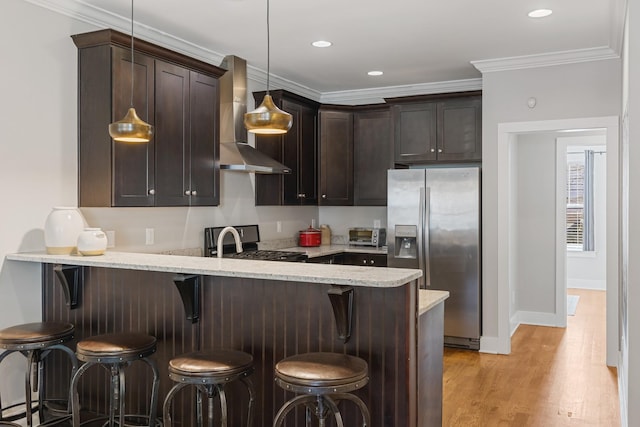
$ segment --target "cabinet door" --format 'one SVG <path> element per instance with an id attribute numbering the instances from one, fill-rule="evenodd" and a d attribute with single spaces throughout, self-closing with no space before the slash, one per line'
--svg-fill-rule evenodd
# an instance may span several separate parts
<path id="1" fill-rule="evenodd" d="M 351 252 L 344 253 L 344 264 L 351 265 L 383 267 L 387 267 L 387 258 L 386 254 L 355 253 Z"/>
<path id="2" fill-rule="evenodd" d="M 472 97 L 448 100 L 438 103 L 437 112 L 438 125 L 437 148 L 437 160 L 453 161 L 458 160 L 482 160 L 482 131 L 481 127 L 482 119 L 481 97 Z"/>
<path id="3" fill-rule="evenodd" d="M 361 206 L 387 206 L 387 170 L 393 168 L 393 124 L 390 110 L 385 111 L 359 112 L 354 115 L 354 204 Z"/>
<path id="4" fill-rule="evenodd" d="M 256 206 L 283 205 L 283 184 L 284 176 L 279 174 L 255 174 L 255 200 Z M 284 164 L 283 155 L 284 136 L 280 135 L 256 135 L 255 140 L 255 145 L 256 149 L 277 161 Z M 287 167 L 293 167 L 290 165 L 286 164 Z"/>
<path id="5" fill-rule="evenodd" d="M 155 188 L 154 154 L 156 139 L 155 135 L 149 143 L 127 143 L 111 141 L 113 152 L 113 173 L 112 206 L 154 206 L 155 200 L 153 193 Z M 112 51 L 112 103 L 113 107 L 112 120 L 118 120 L 122 119 L 131 105 L 131 50 L 113 46 Z M 154 60 L 147 56 L 137 53 L 134 57 L 134 80 L 133 105 L 139 117 L 150 124 L 154 125 Z M 105 125 L 104 132 L 108 135 L 108 129 Z"/>
<path id="6" fill-rule="evenodd" d="M 156 61 L 155 85 L 156 89 L 156 132 L 154 137 L 156 144 L 156 206 L 184 206 L 189 204 L 190 177 L 189 172 L 190 147 L 189 143 L 189 71 L 181 67 L 161 61 Z"/>
<path id="7" fill-rule="evenodd" d="M 190 205 L 195 206 L 214 206 L 219 204 L 219 170 L 216 166 L 219 159 L 219 134 L 215 131 L 219 128 L 218 93 L 218 79 L 191 71 L 190 76 L 190 143 L 191 147 L 190 170 Z"/>
<path id="8" fill-rule="evenodd" d="M 395 161 L 398 163 L 414 163 L 433 160 L 436 160 L 436 127 L 437 109 L 435 101 L 416 104 L 407 104 L 395 105 L 393 110 L 395 131 Z"/>
<path id="9" fill-rule="evenodd" d="M 292 169 L 292 173 L 283 177 L 284 183 L 283 201 L 285 205 L 317 205 L 317 136 L 316 128 L 317 110 L 283 98 L 282 108 L 293 116 L 292 128 L 283 138 L 283 163 Z"/>
<path id="10" fill-rule="evenodd" d="M 339 205 L 347 206 L 353 204 L 353 116 L 352 112 L 334 111 L 319 111 L 320 120 L 320 194 L 319 205 Z"/>

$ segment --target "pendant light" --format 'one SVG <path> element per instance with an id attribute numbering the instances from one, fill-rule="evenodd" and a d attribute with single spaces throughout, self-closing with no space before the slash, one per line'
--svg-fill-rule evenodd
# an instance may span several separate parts
<path id="1" fill-rule="evenodd" d="M 131 0 L 131 90 L 130 107 L 124 118 L 109 125 L 109 134 L 115 141 L 135 143 L 149 142 L 153 135 L 153 127 L 139 118 L 133 106 L 134 86 L 134 22 L 133 17 L 134 1 Z"/>
<path id="2" fill-rule="evenodd" d="M 284 134 L 292 127 L 292 115 L 278 108 L 273 102 L 273 100 L 269 93 L 270 73 L 270 38 L 269 15 L 269 0 L 267 0 L 267 87 L 266 94 L 261 104 L 254 110 L 245 114 L 244 119 L 245 126 L 249 132 L 259 134 Z"/>

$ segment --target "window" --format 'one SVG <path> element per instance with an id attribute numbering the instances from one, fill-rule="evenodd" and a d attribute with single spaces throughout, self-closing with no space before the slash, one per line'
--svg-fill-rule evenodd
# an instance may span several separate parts
<path id="1" fill-rule="evenodd" d="M 594 241 L 593 176 L 594 150 L 586 150 L 578 151 L 570 150 L 567 154 L 567 188 L 566 211 L 566 240 L 568 249 L 582 251 L 594 251 Z"/>

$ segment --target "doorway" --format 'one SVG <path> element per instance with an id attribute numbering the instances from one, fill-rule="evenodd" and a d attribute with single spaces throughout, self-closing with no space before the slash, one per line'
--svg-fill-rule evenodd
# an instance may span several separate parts
<path id="1" fill-rule="evenodd" d="M 518 150 L 525 146 L 519 144 L 523 135 L 575 130 L 598 131 L 605 135 L 607 151 L 607 172 L 606 181 L 607 205 L 606 253 L 607 337 L 607 364 L 615 367 L 617 360 L 617 334 L 618 231 L 618 117 L 603 117 L 597 118 L 573 119 L 499 124 L 498 130 L 498 245 L 500 249 L 498 255 L 498 353 L 510 354 L 511 334 L 520 319 L 514 317 L 514 313 L 525 312 L 525 316 L 543 313 L 545 318 L 538 324 L 551 323 L 555 326 L 566 326 L 567 299 L 566 294 L 566 220 L 555 219 L 555 237 L 556 245 L 553 251 L 555 274 L 549 292 L 553 292 L 541 306 L 553 299 L 552 306 L 541 311 L 517 310 L 518 292 L 517 281 L 522 272 L 518 270 L 518 247 L 524 247 L 522 236 L 518 232 L 517 180 L 513 181 L 516 171 Z M 560 201 L 556 199 L 556 204 L 566 203 L 565 199 Z M 541 319 L 524 319 L 529 322 L 537 321 Z"/>

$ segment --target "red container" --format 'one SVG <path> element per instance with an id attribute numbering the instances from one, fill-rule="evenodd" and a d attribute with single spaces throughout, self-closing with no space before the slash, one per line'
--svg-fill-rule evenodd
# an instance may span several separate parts
<path id="1" fill-rule="evenodd" d="M 310 227 L 305 230 L 301 230 L 299 233 L 299 246 L 304 247 L 315 247 L 321 245 L 321 231 Z"/>

